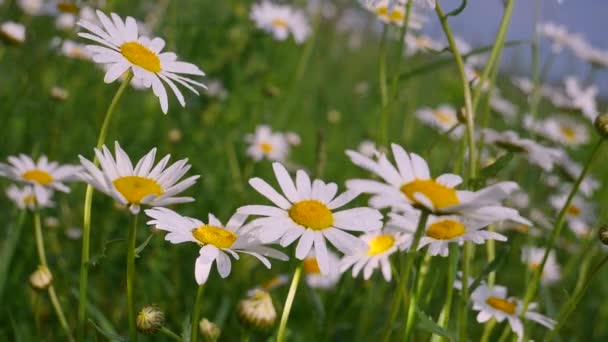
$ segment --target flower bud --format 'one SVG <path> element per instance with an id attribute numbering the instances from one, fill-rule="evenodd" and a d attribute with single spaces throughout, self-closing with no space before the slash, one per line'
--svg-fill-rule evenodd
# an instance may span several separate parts
<path id="1" fill-rule="evenodd" d="M 240 301 L 237 308 L 238 317 L 243 324 L 253 329 L 260 330 L 266 330 L 272 327 L 277 317 L 277 314 L 273 305 L 272 300 L 268 292 L 262 291 L 257 291 L 247 299 Z"/>
<path id="2" fill-rule="evenodd" d="M 36 290 L 44 290 L 48 288 L 51 284 L 53 279 L 52 275 L 48 267 L 40 265 L 35 272 L 30 275 L 29 281 L 31 286 Z"/>
<path id="3" fill-rule="evenodd" d="M 144 306 L 138 314 L 136 320 L 136 326 L 138 331 L 146 335 L 152 335 L 156 333 L 164 326 L 165 322 L 165 316 L 163 312 L 155 305 L 148 305 Z"/>
<path id="4" fill-rule="evenodd" d="M 199 322 L 199 331 L 205 342 L 214 342 L 218 340 L 221 334 L 221 329 L 214 323 L 204 318 Z"/>
<path id="5" fill-rule="evenodd" d="M 598 133 L 602 138 L 607 139 L 608 139 L 608 113 L 606 113 L 597 116 L 594 122 L 594 125 Z"/>
<path id="6" fill-rule="evenodd" d="M 608 226 L 602 226 L 599 231 L 598 237 L 599 239 L 604 245 L 608 245 Z"/>
<path id="7" fill-rule="evenodd" d="M 170 143 L 174 144 L 180 142 L 182 139 L 182 131 L 176 128 L 172 128 L 168 133 L 168 139 Z"/>

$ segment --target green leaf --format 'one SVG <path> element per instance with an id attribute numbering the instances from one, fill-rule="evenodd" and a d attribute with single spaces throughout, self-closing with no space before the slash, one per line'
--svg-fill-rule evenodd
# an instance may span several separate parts
<path id="1" fill-rule="evenodd" d="M 87 311 L 88 315 L 94 319 L 104 331 L 113 334 L 117 334 L 117 332 L 113 325 L 110 321 L 96 305 L 94 304 L 92 299 L 87 300 Z M 79 291 L 75 288 L 71 288 L 70 291 L 71 295 L 77 300 L 79 296 Z"/>
<path id="2" fill-rule="evenodd" d="M 484 180 L 495 177 L 499 172 L 506 168 L 506 166 L 510 163 L 514 156 L 514 154 L 510 152 L 507 153 L 499 158 L 492 164 L 485 167 L 480 170 L 480 178 L 483 178 Z"/>
<path id="3" fill-rule="evenodd" d="M 107 338 L 112 341 L 117 341 L 124 342 L 128 341 L 128 338 L 115 334 L 106 331 L 93 322 L 93 320 L 89 319 L 89 323 L 93 325 L 96 329 L 99 332 Z"/>
<path id="4" fill-rule="evenodd" d="M 151 240 L 155 235 L 154 233 L 153 233 L 148 236 L 148 237 L 144 242 L 135 249 L 135 258 L 139 258 L 140 256 L 139 254 L 145 249 Z"/>
<path id="5" fill-rule="evenodd" d="M 126 240 L 124 239 L 113 239 L 105 242 L 101 252 L 97 255 L 94 256 L 90 258 L 87 264 L 88 267 L 94 267 L 98 265 L 101 261 L 103 259 L 107 256 L 106 252 L 109 245 L 119 242 L 122 242 Z"/>
<path id="6" fill-rule="evenodd" d="M 475 280 L 469 287 L 469 293 L 471 293 L 481 282 L 487 275 L 497 269 L 501 266 L 508 260 L 508 256 L 510 255 L 511 247 L 508 245 L 502 253 L 498 253 L 496 258 L 495 258 L 486 266 Z M 463 284 L 465 282 L 463 279 Z"/>
<path id="7" fill-rule="evenodd" d="M 182 339 L 183 342 L 190 342 L 191 338 L 191 327 L 190 316 L 187 315 L 184 319 L 183 323 L 182 324 L 182 331 L 181 335 Z"/>
<path id="8" fill-rule="evenodd" d="M 417 323 L 417 328 L 443 337 L 451 341 L 456 341 L 456 334 L 450 331 L 445 328 L 440 326 L 430 317 L 418 307 L 415 308 L 416 311 Z"/>

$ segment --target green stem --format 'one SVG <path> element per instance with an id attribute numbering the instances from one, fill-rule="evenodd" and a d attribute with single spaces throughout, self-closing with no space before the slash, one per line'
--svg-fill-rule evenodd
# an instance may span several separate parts
<path id="1" fill-rule="evenodd" d="M 40 265 L 44 266 L 50 272 L 47 261 L 42 233 L 40 214 L 38 210 L 34 210 L 34 220 L 35 236 L 36 244 L 39 260 Z M 71 330 L 67 321 L 60 303 L 58 299 L 53 285 L 50 285 L 48 289 L 51 302 L 56 314 L 63 329 L 69 341 L 75 341 L 71 333 Z"/>
<path id="2" fill-rule="evenodd" d="M 204 284 L 198 285 L 198 287 L 194 305 L 192 313 L 191 332 L 191 342 L 196 342 L 198 338 L 199 326 L 199 319 L 201 306 L 201 302 L 204 292 Z"/>
<path id="3" fill-rule="evenodd" d="M 446 293 L 444 305 L 441 313 L 439 319 L 439 325 L 444 328 L 448 330 L 451 311 L 452 302 L 454 286 L 454 282 L 457 270 L 458 258 L 459 252 L 458 245 L 453 243 L 449 245 L 448 266 L 448 270 L 446 286 Z M 432 342 L 437 342 L 441 340 L 441 337 L 437 335 L 433 335 L 431 341 Z"/>
<path id="4" fill-rule="evenodd" d="M 542 0 L 535 0 L 534 17 L 534 33 L 531 47 L 532 49 L 532 76 L 533 88 L 530 100 L 530 118 L 535 119 L 538 113 L 538 108 L 540 103 L 541 93 L 540 84 L 541 80 L 540 61 L 540 48 L 539 41 L 540 39 L 537 27 L 539 23 L 542 10 Z"/>
<path id="5" fill-rule="evenodd" d="M 475 144 L 474 111 L 470 86 L 465 72 L 464 63 L 461 55 L 456 44 L 454 36 L 447 21 L 447 18 L 443 12 L 439 3 L 437 3 L 435 9 L 440 21 L 443 30 L 449 43 L 450 48 L 454 57 L 462 84 L 464 93 L 465 111 L 464 115 L 465 119 L 468 146 L 469 172 L 468 176 L 470 181 L 476 177 L 476 153 Z"/>
<path id="6" fill-rule="evenodd" d="M 127 296 L 128 306 L 129 328 L 129 341 L 137 341 L 136 315 L 134 299 L 135 266 L 135 253 L 136 243 L 137 221 L 139 215 L 131 215 L 131 222 L 129 226 L 127 245 L 126 273 L 127 281 Z"/>
<path id="7" fill-rule="evenodd" d="M 491 239 L 486 241 L 487 253 L 487 260 L 488 264 L 492 262 L 496 257 L 495 240 Z M 494 270 L 489 273 L 488 278 L 488 285 L 491 289 L 493 287 L 495 282 L 496 274 L 495 270 Z M 495 231 L 495 227 L 493 224 L 488 226 L 487 230 L 490 232 L 494 232 Z"/>
<path id="8" fill-rule="evenodd" d="M 404 339 L 405 341 L 409 341 L 411 337 L 413 330 L 415 320 L 417 303 L 426 277 L 428 273 L 429 264 L 430 264 L 431 255 L 427 253 L 426 254 L 423 261 L 415 273 L 417 278 L 415 284 L 412 285 L 410 303 L 408 308 Z"/>
<path id="9" fill-rule="evenodd" d="M 534 273 L 531 283 L 526 292 L 522 311 L 522 315 L 526 313 L 528 306 L 536 294 L 540 279 L 549 255 L 555 244 L 565 223 L 567 211 L 583 180 L 588 172 L 593 161 L 596 158 L 605 139 L 601 138 L 595 145 L 591 155 L 572 188 L 564 205 L 561 209 L 552 231 L 542 260 L 539 266 Z"/>
<path id="10" fill-rule="evenodd" d="M 462 304 L 460 308 L 459 319 L 459 331 L 460 341 L 467 341 L 467 319 L 469 296 L 469 289 L 468 282 L 470 271 L 470 251 L 472 247 L 470 242 L 466 241 L 463 247 L 462 270 Z"/>
<path id="11" fill-rule="evenodd" d="M 2 255 L 0 258 L 0 302 L 2 302 L 2 297 L 5 286 L 8 273 L 11 262 L 15 253 L 16 247 L 19 241 L 26 214 L 26 210 L 20 210 L 18 218 L 15 225 L 9 231 L 9 233 L 3 245 L 2 250 Z"/>
<path id="12" fill-rule="evenodd" d="M 288 293 L 284 306 L 281 318 L 279 329 L 277 335 L 277 342 L 281 342 L 285 341 L 285 336 L 287 324 L 290 314 L 291 309 L 297 289 L 301 276 L 303 265 L 301 262 L 294 272 Z"/>
<path id="13" fill-rule="evenodd" d="M 493 317 L 491 320 L 486 323 L 484 329 L 480 342 L 487 342 L 492 333 L 493 329 L 494 328 L 496 324 L 496 321 Z"/>
<path id="14" fill-rule="evenodd" d="M 182 340 L 182 338 L 178 335 L 167 328 L 163 326 L 160 330 L 162 333 L 173 340 L 181 342 Z"/>
<path id="15" fill-rule="evenodd" d="M 385 23 L 383 27 L 379 49 L 378 79 L 380 91 L 381 105 L 381 120 L 379 130 L 378 143 L 382 144 L 386 144 L 388 140 L 387 136 L 388 122 L 388 90 L 386 70 L 387 56 L 387 39 L 389 26 Z"/>
<path id="16" fill-rule="evenodd" d="M 83 224 L 82 247 L 80 271 L 79 298 L 78 315 L 78 328 L 77 333 L 78 341 L 84 341 L 85 337 L 86 321 L 87 296 L 88 276 L 88 266 L 90 255 L 90 241 L 91 219 L 93 192 L 93 187 L 89 184 L 86 189 L 84 205 Z M 130 82 L 133 76 L 132 72 L 129 72 L 126 78 L 122 83 L 114 96 L 106 113 L 96 145 L 97 149 L 101 149 L 105 142 L 112 116 L 116 108 L 116 106 Z M 98 165 L 98 161 L 95 156 L 93 164 Z"/>
<path id="17" fill-rule="evenodd" d="M 506 342 L 511 333 L 511 328 L 509 323 L 507 321 L 503 330 L 498 340 L 498 342 Z"/>

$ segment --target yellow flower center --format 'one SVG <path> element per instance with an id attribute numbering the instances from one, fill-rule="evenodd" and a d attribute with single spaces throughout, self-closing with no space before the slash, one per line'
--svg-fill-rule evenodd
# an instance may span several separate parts
<path id="1" fill-rule="evenodd" d="M 383 234 L 375 237 L 368 242 L 369 248 L 367 252 L 368 256 L 374 256 L 382 253 L 386 251 L 391 248 L 394 244 L 395 240 L 393 236 L 388 234 Z"/>
<path id="2" fill-rule="evenodd" d="M 401 24 L 404 18 L 404 13 L 401 11 L 397 9 L 393 9 L 393 10 L 389 15 L 388 11 L 388 7 L 384 6 L 376 8 L 376 14 L 391 21 L 396 23 Z"/>
<path id="3" fill-rule="evenodd" d="M 131 63 L 151 72 L 156 73 L 160 72 L 161 70 L 160 60 L 156 53 L 153 52 L 144 46 L 137 42 L 129 42 L 121 45 L 120 50 L 121 54 Z"/>
<path id="4" fill-rule="evenodd" d="M 566 140 L 571 141 L 575 140 L 577 138 L 576 131 L 573 129 L 569 127 L 561 127 L 560 130 L 563 135 L 566 139 Z"/>
<path id="5" fill-rule="evenodd" d="M 434 114 L 435 118 L 440 122 L 446 124 L 454 124 L 455 122 L 453 115 L 451 115 L 451 113 L 443 111 L 435 111 Z"/>
<path id="6" fill-rule="evenodd" d="M 36 197 L 33 195 L 28 195 L 23 198 L 23 203 L 26 205 L 35 205 L 36 203 Z"/>
<path id="7" fill-rule="evenodd" d="M 144 197 L 151 195 L 161 195 L 163 191 L 160 185 L 155 180 L 138 176 L 126 176 L 124 177 L 120 177 L 113 181 L 113 184 L 118 192 L 124 196 L 128 203 L 139 204 Z"/>
<path id="8" fill-rule="evenodd" d="M 79 9 L 77 5 L 73 3 L 66 1 L 59 1 L 56 6 L 59 11 L 65 13 L 73 14 L 77 14 L 79 11 Z"/>
<path id="9" fill-rule="evenodd" d="M 318 274 L 320 273 L 320 269 L 318 265 L 317 259 L 313 257 L 309 257 L 304 259 L 303 263 L 304 269 L 305 272 L 311 274 Z"/>
<path id="10" fill-rule="evenodd" d="M 284 29 L 282 28 L 287 28 L 289 25 L 287 21 L 281 18 L 275 18 L 271 23 L 275 28 Z"/>
<path id="11" fill-rule="evenodd" d="M 322 230 L 331 227 L 334 221 L 332 212 L 326 205 L 316 200 L 305 200 L 294 204 L 289 210 L 288 212 L 293 221 L 302 226 L 315 230 Z"/>
<path id="12" fill-rule="evenodd" d="M 22 178 L 28 181 L 36 182 L 42 185 L 46 185 L 52 182 L 53 182 L 53 178 L 48 172 L 41 170 L 37 169 L 33 169 L 33 170 L 26 171 L 26 172 L 22 174 Z"/>
<path id="13" fill-rule="evenodd" d="M 192 235 L 200 242 L 203 244 L 210 244 L 216 247 L 221 248 L 230 248 L 234 243 L 237 239 L 237 235 L 231 231 L 224 228 L 208 225 L 202 225 L 192 231 Z"/>
<path id="14" fill-rule="evenodd" d="M 466 231 L 465 227 L 459 222 L 452 220 L 442 220 L 434 223 L 429 226 L 426 233 L 429 237 L 440 240 L 447 240 L 452 239 L 456 237 L 462 236 Z"/>
<path id="15" fill-rule="evenodd" d="M 421 204 L 414 197 L 414 193 L 420 193 L 426 196 L 432 203 L 435 209 L 439 209 L 459 204 L 459 200 L 457 196 L 456 190 L 440 184 L 433 180 L 418 180 L 418 179 L 403 185 L 400 189 L 410 200 L 417 204 Z"/>
<path id="16" fill-rule="evenodd" d="M 504 312 L 511 315 L 515 314 L 516 310 L 516 305 L 512 302 L 505 299 L 494 297 L 489 297 L 486 301 L 487 304 L 496 309 Z"/>
<path id="17" fill-rule="evenodd" d="M 567 210 L 567 213 L 571 216 L 578 216 L 581 214 L 582 210 L 578 207 L 574 205 L 570 205 Z"/>
<path id="18" fill-rule="evenodd" d="M 273 146 L 271 144 L 267 143 L 263 142 L 265 143 L 260 143 L 259 146 L 262 151 L 263 152 L 267 154 L 271 153 L 273 150 Z"/>

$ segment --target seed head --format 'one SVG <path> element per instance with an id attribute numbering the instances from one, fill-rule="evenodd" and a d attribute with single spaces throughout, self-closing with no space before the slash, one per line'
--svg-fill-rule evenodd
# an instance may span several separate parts
<path id="1" fill-rule="evenodd" d="M 245 325 L 256 330 L 266 330 L 272 327 L 277 317 L 276 311 L 273 305 L 272 300 L 268 292 L 259 290 L 255 292 L 248 298 L 243 300 L 238 304 L 237 311 L 240 321 Z"/>
<path id="2" fill-rule="evenodd" d="M 148 305 L 144 306 L 138 314 L 136 320 L 136 324 L 138 331 L 146 335 L 152 335 L 156 333 L 164 326 L 165 322 L 165 317 L 164 313 L 160 310 L 158 306 L 154 305 Z"/>
<path id="3" fill-rule="evenodd" d="M 29 281 L 32 288 L 36 290 L 44 290 L 48 288 L 51 284 L 53 279 L 52 275 L 48 267 L 40 265 L 30 276 Z"/>
<path id="4" fill-rule="evenodd" d="M 206 342 L 216 342 L 219 338 L 221 334 L 221 329 L 214 323 L 204 318 L 199 322 L 199 330 L 201 335 Z"/>

